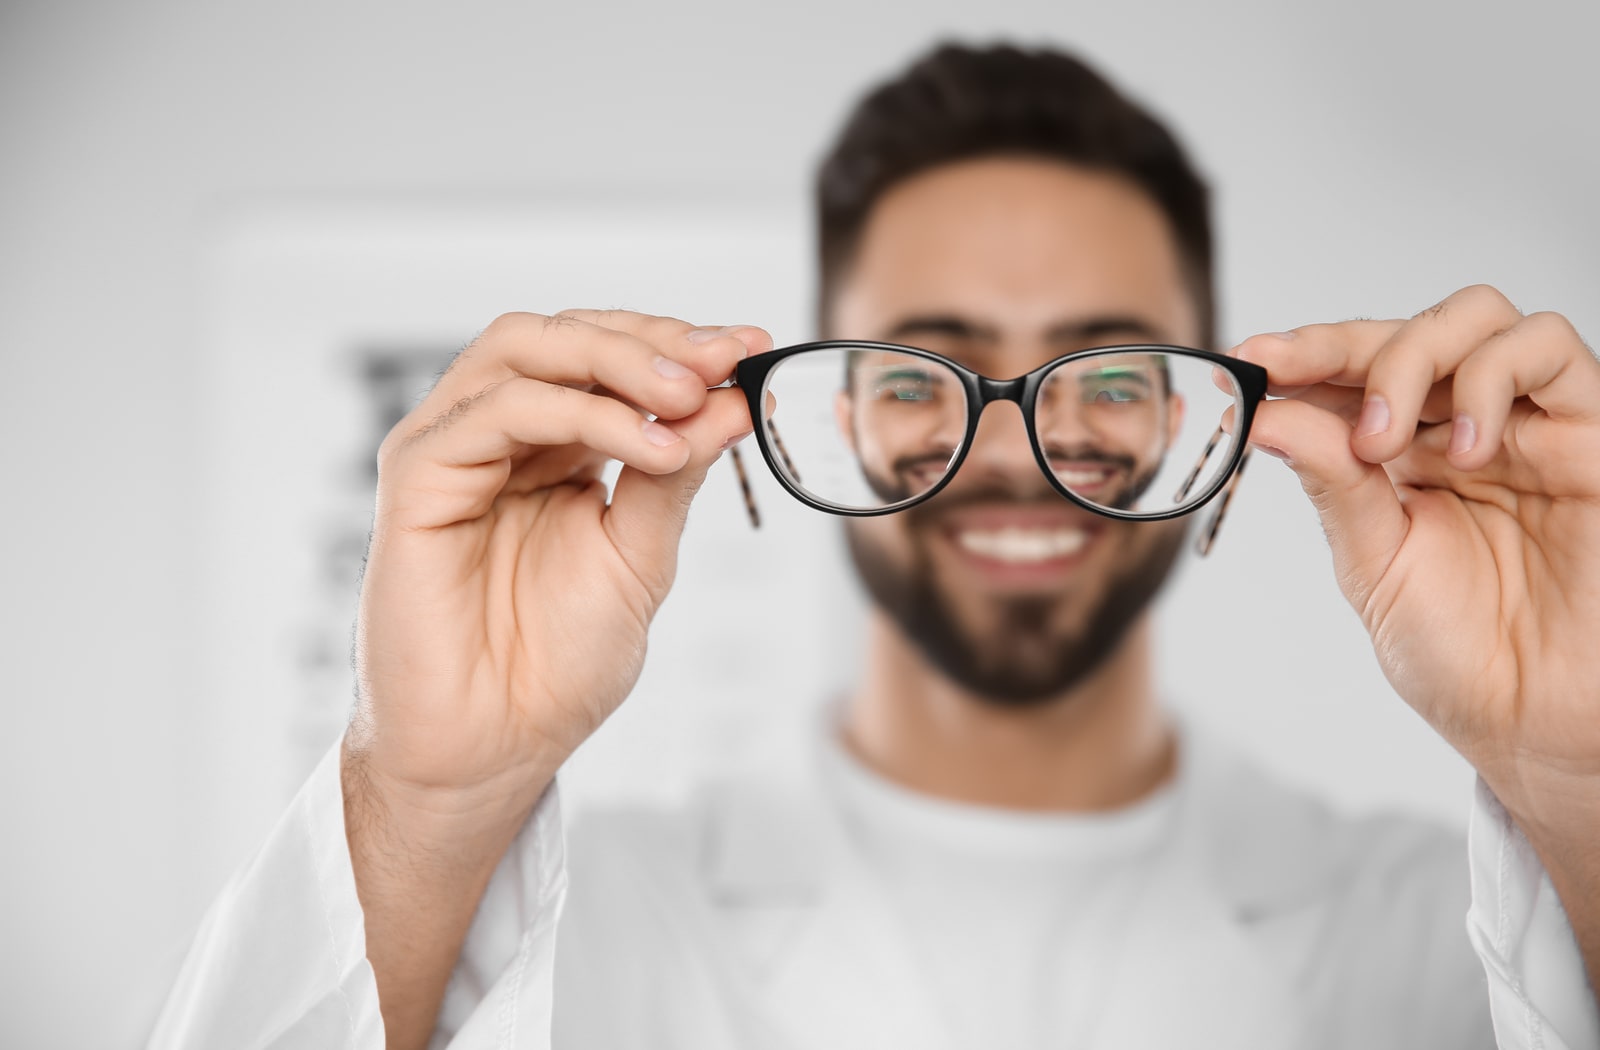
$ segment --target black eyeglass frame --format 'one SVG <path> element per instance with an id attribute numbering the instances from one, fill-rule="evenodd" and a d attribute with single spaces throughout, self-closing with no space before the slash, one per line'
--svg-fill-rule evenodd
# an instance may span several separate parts
<path id="1" fill-rule="evenodd" d="M 735 368 L 732 384 L 745 392 L 759 450 L 772 473 L 790 494 L 814 509 L 841 516 L 870 517 L 899 512 L 933 497 L 951 482 L 972 447 L 982 411 L 995 401 L 1010 401 L 1018 405 L 1037 464 L 1054 489 L 1074 504 L 1099 515 L 1129 521 L 1162 521 L 1191 514 L 1213 499 L 1239 470 L 1248 449 L 1248 436 L 1257 406 L 1267 395 L 1268 374 L 1261 366 L 1207 350 L 1166 344 L 1129 344 L 1088 348 L 1064 354 L 1021 376 L 1005 380 L 990 378 L 934 351 L 892 343 L 854 340 L 825 340 L 792 345 L 744 358 Z M 1220 471 L 1198 499 L 1171 510 L 1149 513 L 1118 510 L 1095 504 L 1073 493 L 1054 475 L 1038 437 L 1034 408 L 1043 381 L 1052 371 L 1074 360 L 1133 353 L 1157 353 L 1201 359 L 1230 373 L 1240 393 L 1235 429 L 1236 438 L 1226 469 Z M 775 368 L 791 356 L 825 350 L 881 351 L 913 356 L 941 364 L 960 378 L 967 398 L 966 430 L 956 454 L 943 477 L 929 489 L 908 499 L 879 508 L 852 508 L 819 499 L 800 488 L 769 441 L 764 408 L 767 381 Z"/>

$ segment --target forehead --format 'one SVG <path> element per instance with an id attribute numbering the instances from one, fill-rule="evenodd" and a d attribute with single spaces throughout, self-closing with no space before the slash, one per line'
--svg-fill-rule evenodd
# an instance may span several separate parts
<path id="1" fill-rule="evenodd" d="M 840 284 L 833 321 L 839 337 L 869 338 L 908 315 L 955 314 L 1007 334 L 1029 334 L 1069 319 L 1111 314 L 1144 317 L 1161 327 L 1172 342 L 1198 339 L 1198 323 L 1169 223 L 1154 202 L 1125 178 L 1054 161 L 1018 157 L 968 160 L 931 169 L 890 188 L 869 214 L 852 268 Z"/>

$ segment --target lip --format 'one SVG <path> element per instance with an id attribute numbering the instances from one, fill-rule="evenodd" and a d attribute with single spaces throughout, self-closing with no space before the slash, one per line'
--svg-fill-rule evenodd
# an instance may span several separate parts
<path id="1" fill-rule="evenodd" d="M 1122 468 L 1101 462 L 1053 462 L 1051 466 L 1053 474 L 1062 484 L 1076 493 L 1090 498 L 1120 482 L 1126 473 Z"/>
<path id="2" fill-rule="evenodd" d="M 959 571 L 981 589 L 996 592 L 1031 592 L 1060 589 L 1075 573 L 1098 543 L 1105 526 L 1095 517 L 1066 508 L 990 506 L 966 508 L 952 514 L 936 528 L 937 540 Z M 1002 557 L 978 547 L 1016 550 L 1031 547 L 1041 551 L 1056 547 L 1060 552 L 1037 557 Z M 972 533 L 984 534 L 980 542 Z"/>

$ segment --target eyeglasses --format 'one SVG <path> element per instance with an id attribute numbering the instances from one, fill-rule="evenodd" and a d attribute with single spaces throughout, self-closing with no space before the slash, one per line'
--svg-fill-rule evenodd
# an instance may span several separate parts
<path id="1" fill-rule="evenodd" d="M 1012 401 L 1020 407 L 1035 460 L 1054 489 L 1078 506 L 1118 520 L 1159 521 L 1191 513 L 1222 492 L 1222 500 L 1196 542 L 1201 555 L 1209 551 L 1248 457 L 1247 437 L 1257 404 L 1266 396 L 1267 372 L 1257 365 L 1203 350 L 1154 344 L 1108 346 L 1068 353 L 1016 379 L 994 380 L 937 353 L 903 345 L 860 341 L 823 341 L 786 347 L 746 358 L 737 365 L 732 383 L 746 392 L 759 450 L 779 483 L 795 498 L 816 509 L 844 516 L 873 516 L 901 511 L 931 498 L 949 483 L 972 446 L 981 413 L 992 401 Z M 761 521 L 738 448 L 732 456 L 753 527 Z"/>

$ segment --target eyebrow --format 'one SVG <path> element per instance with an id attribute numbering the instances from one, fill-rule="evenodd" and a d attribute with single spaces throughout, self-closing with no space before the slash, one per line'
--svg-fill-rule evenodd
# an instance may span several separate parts
<path id="1" fill-rule="evenodd" d="M 1082 345 L 1114 334 L 1127 335 L 1154 342 L 1161 341 L 1161 334 L 1152 322 L 1134 315 L 1099 315 L 1059 322 L 1047 329 L 1046 342 Z M 902 318 L 887 329 L 882 338 L 890 342 L 904 341 L 909 337 L 935 335 L 978 342 L 996 343 L 1000 337 L 998 329 L 951 314 L 927 314 Z"/>

